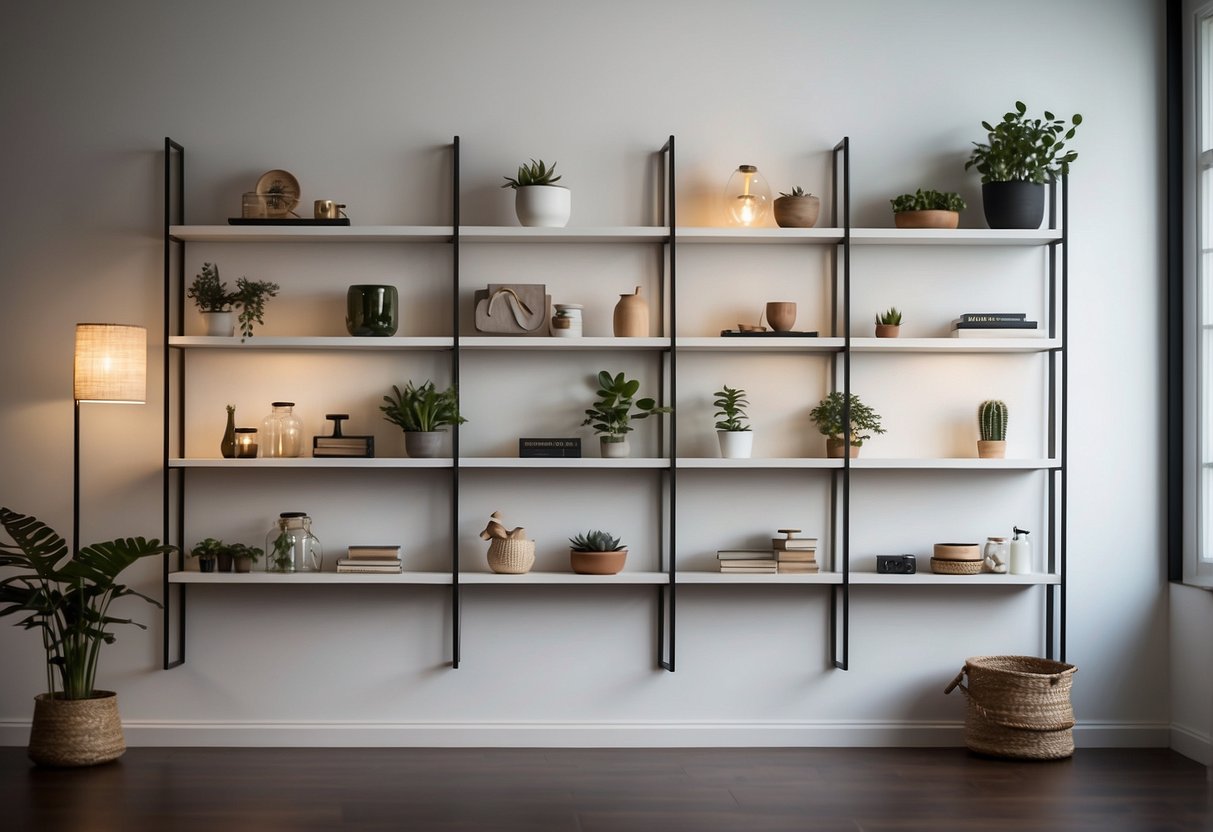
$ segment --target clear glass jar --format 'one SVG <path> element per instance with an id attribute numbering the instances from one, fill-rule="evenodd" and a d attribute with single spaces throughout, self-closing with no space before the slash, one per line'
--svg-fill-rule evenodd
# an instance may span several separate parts
<path id="1" fill-rule="evenodd" d="M 303 437 L 302 420 L 293 413 L 294 402 L 273 402 L 271 414 L 263 420 L 261 435 L 261 452 L 263 457 L 300 457 L 303 447 Z"/>
<path id="2" fill-rule="evenodd" d="M 1006 537 L 988 537 L 984 547 L 983 553 L 986 567 L 992 572 L 1005 573 L 1010 565 L 1010 546 Z"/>
<path id="3" fill-rule="evenodd" d="M 322 570 L 323 558 L 321 543 L 311 531 L 311 518 L 303 512 L 283 512 L 274 526 L 266 536 L 266 571 L 274 573 L 317 572 Z"/>

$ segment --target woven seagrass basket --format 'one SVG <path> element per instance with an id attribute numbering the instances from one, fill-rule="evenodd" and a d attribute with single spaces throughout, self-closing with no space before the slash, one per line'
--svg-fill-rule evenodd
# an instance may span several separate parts
<path id="1" fill-rule="evenodd" d="M 951 560 L 932 557 L 930 561 L 932 572 L 936 574 L 965 575 L 979 574 L 982 570 L 984 565 L 982 560 L 969 561 L 961 560 Z"/>
<path id="2" fill-rule="evenodd" d="M 53 699 L 47 694 L 40 694 L 35 699 L 35 709 L 27 755 L 38 765 L 67 767 L 88 766 L 111 761 L 121 756 L 125 750 L 124 736 L 118 710 L 116 694 L 110 691 L 95 690 L 92 698 L 75 700 Z"/>
<path id="3" fill-rule="evenodd" d="M 1073 676 L 1077 671 L 1076 666 L 1042 658 L 1019 656 L 984 656 L 967 659 L 964 667 L 947 688 L 945 694 L 958 687 L 967 699 L 966 746 L 974 752 L 1005 758 L 1047 760 L 1071 757 L 1074 750 L 1072 728 L 1075 723 L 1070 697 Z M 962 684 L 967 673 L 968 685 Z"/>
<path id="4" fill-rule="evenodd" d="M 530 570 L 535 560 L 535 541 L 519 539 L 493 539 L 490 543 L 487 555 L 488 565 L 493 572 L 501 574 L 524 574 Z"/>

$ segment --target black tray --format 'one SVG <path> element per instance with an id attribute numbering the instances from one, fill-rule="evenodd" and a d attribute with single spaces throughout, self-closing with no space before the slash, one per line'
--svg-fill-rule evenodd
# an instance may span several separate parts
<path id="1" fill-rule="evenodd" d="M 818 331 L 747 331 L 743 332 L 734 330 L 723 330 L 720 335 L 724 337 L 818 337 Z"/>
<path id="2" fill-rule="evenodd" d="M 228 218 L 228 225 L 262 226 L 350 226 L 352 221 L 347 217 L 340 218 L 324 218 L 320 219 L 310 218 Z"/>

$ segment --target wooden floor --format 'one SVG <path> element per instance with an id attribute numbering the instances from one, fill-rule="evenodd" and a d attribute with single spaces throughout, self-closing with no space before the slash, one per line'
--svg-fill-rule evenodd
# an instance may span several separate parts
<path id="1" fill-rule="evenodd" d="M 427 830 L 619 832 L 762 832 L 766 830 L 863 830 L 1071 830 L 1152 832 L 1213 831 L 1213 790 L 1207 769 L 1169 750 L 1079 750 L 1073 760 L 1017 764 L 980 758 L 958 749 L 132 749 L 116 763 L 88 769 L 50 770 L 32 767 L 21 748 L 0 748 L 0 829 L 39 832 L 194 832 L 276 832 L 304 830 Z"/>

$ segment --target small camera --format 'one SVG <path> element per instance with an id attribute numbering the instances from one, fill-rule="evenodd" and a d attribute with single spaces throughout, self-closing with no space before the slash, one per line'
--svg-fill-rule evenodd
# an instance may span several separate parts
<path id="1" fill-rule="evenodd" d="M 901 555 L 877 555 L 877 574 L 916 574 L 916 557 L 910 553 Z"/>

